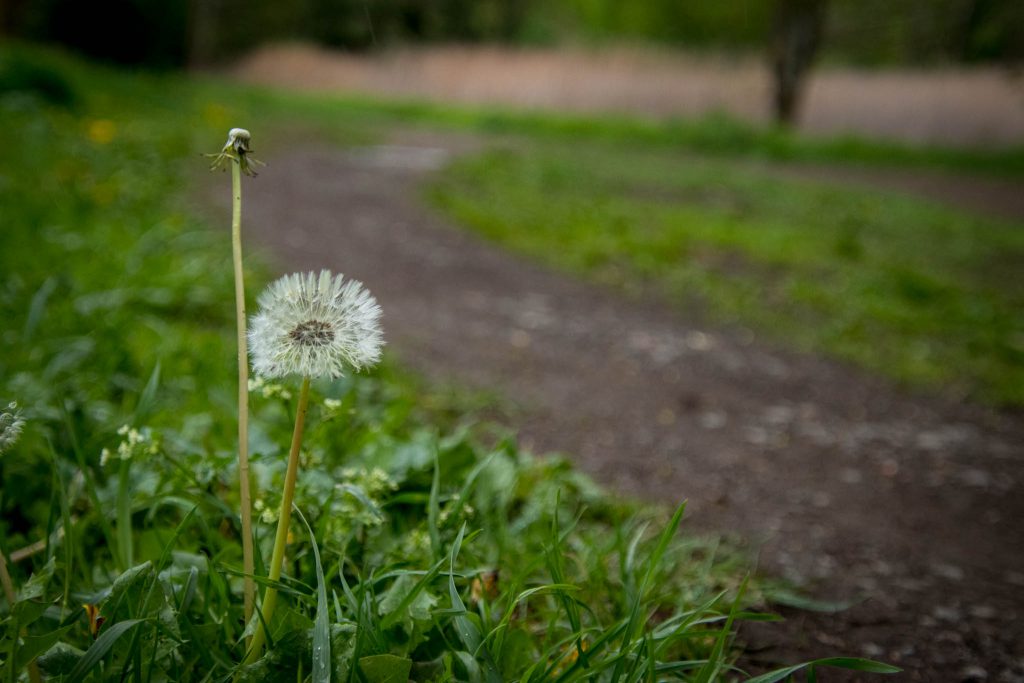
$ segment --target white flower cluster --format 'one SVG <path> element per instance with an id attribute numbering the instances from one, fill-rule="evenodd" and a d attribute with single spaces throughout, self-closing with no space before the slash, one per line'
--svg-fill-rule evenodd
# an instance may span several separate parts
<path id="1" fill-rule="evenodd" d="M 267 381 L 264 377 L 257 376 L 248 380 L 248 390 L 254 393 L 258 393 L 265 399 L 279 398 L 287 400 L 292 399 L 292 392 L 282 384 Z"/>
<path id="2" fill-rule="evenodd" d="M 262 522 L 266 524 L 271 524 L 276 522 L 278 518 L 278 510 L 267 505 L 263 499 L 258 499 L 254 502 L 253 506 L 255 510 L 259 515 Z"/>
<path id="3" fill-rule="evenodd" d="M 424 528 L 416 528 L 404 534 L 402 538 L 401 545 L 402 549 L 401 554 L 402 557 L 410 557 L 421 556 L 425 553 L 429 552 L 431 548 L 430 533 Z"/>
<path id="4" fill-rule="evenodd" d="M 468 503 L 463 504 L 460 494 L 453 494 L 443 509 L 439 513 L 438 521 L 439 525 L 445 525 L 452 516 L 461 510 L 463 517 L 470 517 L 475 513 L 475 509 Z"/>
<path id="5" fill-rule="evenodd" d="M 7 410 L 0 411 L 0 454 L 2 454 L 14 445 L 20 437 L 25 422 L 21 415 L 16 402 L 8 403 Z"/>
<path id="6" fill-rule="evenodd" d="M 271 284 L 259 298 L 260 312 L 251 319 L 249 337 L 252 364 L 256 374 L 269 378 L 279 378 L 294 374 L 311 378 L 336 378 L 342 376 L 347 366 L 357 370 L 373 366 L 379 361 L 383 340 L 379 322 L 381 310 L 373 296 L 357 280 L 348 280 L 323 269 L 319 274 L 313 273 L 288 275 Z"/>
<path id="7" fill-rule="evenodd" d="M 370 468 L 356 468 L 348 467 L 340 471 L 342 482 L 335 485 L 336 494 L 329 507 L 327 534 L 337 537 L 343 537 L 357 526 L 376 527 L 383 523 L 385 519 L 379 510 L 368 507 L 364 501 L 351 493 L 353 489 L 358 491 L 361 496 L 379 508 L 384 503 L 386 495 L 398 489 L 398 485 L 384 469 L 378 467 Z"/>
<path id="8" fill-rule="evenodd" d="M 149 428 L 138 429 L 125 425 L 118 429 L 118 435 L 124 437 L 116 449 L 116 454 L 105 448 L 101 451 L 100 466 L 106 466 L 113 457 L 122 460 L 130 460 L 138 456 L 156 455 L 159 451 L 159 443 L 153 436 Z"/>

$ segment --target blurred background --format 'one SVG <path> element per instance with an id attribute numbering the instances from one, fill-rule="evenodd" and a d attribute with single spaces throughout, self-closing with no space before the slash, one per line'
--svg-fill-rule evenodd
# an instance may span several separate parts
<path id="1" fill-rule="evenodd" d="M 818 43 L 824 58 L 859 64 L 1005 63 L 1024 57 L 1024 8 L 1013 0 L 739 0 L 727 3 L 671 0 L 650 0 L 625 3 L 609 0 L 298 0 L 291 2 L 224 0 L 101 0 L 87 5 L 69 0 L 10 0 L 4 4 L 3 30 L 24 38 L 63 42 L 93 56 L 125 63 L 165 67 L 204 65 L 241 54 L 264 42 L 301 39 L 348 50 L 371 50 L 403 43 L 502 43 L 516 45 L 551 45 L 572 41 L 599 42 L 614 39 L 638 40 L 691 49 L 721 48 L 757 52 L 780 34 L 807 32 L 801 42 Z"/>
<path id="2" fill-rule="evenodd" d="M 1018 141 L 1024 136 L 1024 97 L 1019 64 L 1024 55 L 1024 4 L 1011 0 L 739 0 L 727 3 L 667 0 L 622 3 L 610 0 L 303 0 L 288 2 L 224 0 L 107 0 L 85 4 L 71 0 L 10 0 L 3 5 L 0 23 L 5 34 L 28 40 L 58 42 L 96 59 L 160 69 L 208 69 L 244 58 L 235 74 L 264 83 L 417 96 L 448 101 L 491 102 L 533 107 L 637 112 L 660 116 L 690 115 L 721 111 L 747 121 L 801 122 L 806 130 L 827 133 L 856 132 L 922 142 L 992 146 Z M 815 62 L 829 68 L 809 86 L 807 76 Z"/>

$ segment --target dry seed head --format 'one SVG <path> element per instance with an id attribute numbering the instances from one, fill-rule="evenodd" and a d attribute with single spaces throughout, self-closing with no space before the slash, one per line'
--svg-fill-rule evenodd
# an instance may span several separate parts
<path id="1" fill-rule="evenodd" d="M 373 296 L 357 281 L 323 270 L 319 274 L 313 273 L 288 275 L 271 284 L 259 298 L 260 311 L 251 320 L 249 338 L 253 369 L 259 376 L 277 378 L 293 374 L 314 378 L 343 376 L 346 366 L 358 370 L 375 365 L 379 361 L 383 340 L 379 322 L 381 310 Z"/>

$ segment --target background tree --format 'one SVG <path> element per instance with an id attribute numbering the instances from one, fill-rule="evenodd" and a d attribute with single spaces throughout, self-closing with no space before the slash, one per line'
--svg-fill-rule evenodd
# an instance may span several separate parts
<path id="1" fill-rule="evenodd" d="M 776 121 L 783 125 L 792 125 L 795 121 L 798 103 L 803 90 L 806 75 L 819 49 L 825 25 L 826 0 L 778 0 L 776 8 L 770 46 L 770 50 L 774 81 L 774 108 Z"/>

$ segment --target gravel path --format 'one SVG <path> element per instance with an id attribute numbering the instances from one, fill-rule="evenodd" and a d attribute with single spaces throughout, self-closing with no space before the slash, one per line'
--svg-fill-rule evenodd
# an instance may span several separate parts
<path id="1" fill-rule="evenodd" d="M 536 451 L 564 451 L 600 481 L 629 494 L 672 502 L 688 498 L 688 528 L 738 533 L 761 544 L 761 568 L 802 582 L 822 597 L 862 599 L 840 615 L 795 614 L 786 624 L 746 631 L 753 663 L 839 654 L 870 656 L 907 668 L 900 680 L 1024 680 L 1024 548 L 1022 482 L 1024 474 L 1024 424 L 1018 416 L 906 393 L 842 364 L 769 347 L 749 332 L 706 325 L 698 315 L 656 301 L 631 299 L 551 272 L 449 225 L 419 200 L 418 188 L 428 175 L 466 144 L 456 138 L 406 138 L 391 146 L 352 150 L 297 148 L 282 154 L 248 187 L 246 220 L 249 237 L 274 251 L 283 267 L 299 269 L 329 267 L 363 280 L 381 301 L 389 348 L 406 363 L 433 379 L 497 391 L 516 402 L 521 440 Z"/>

